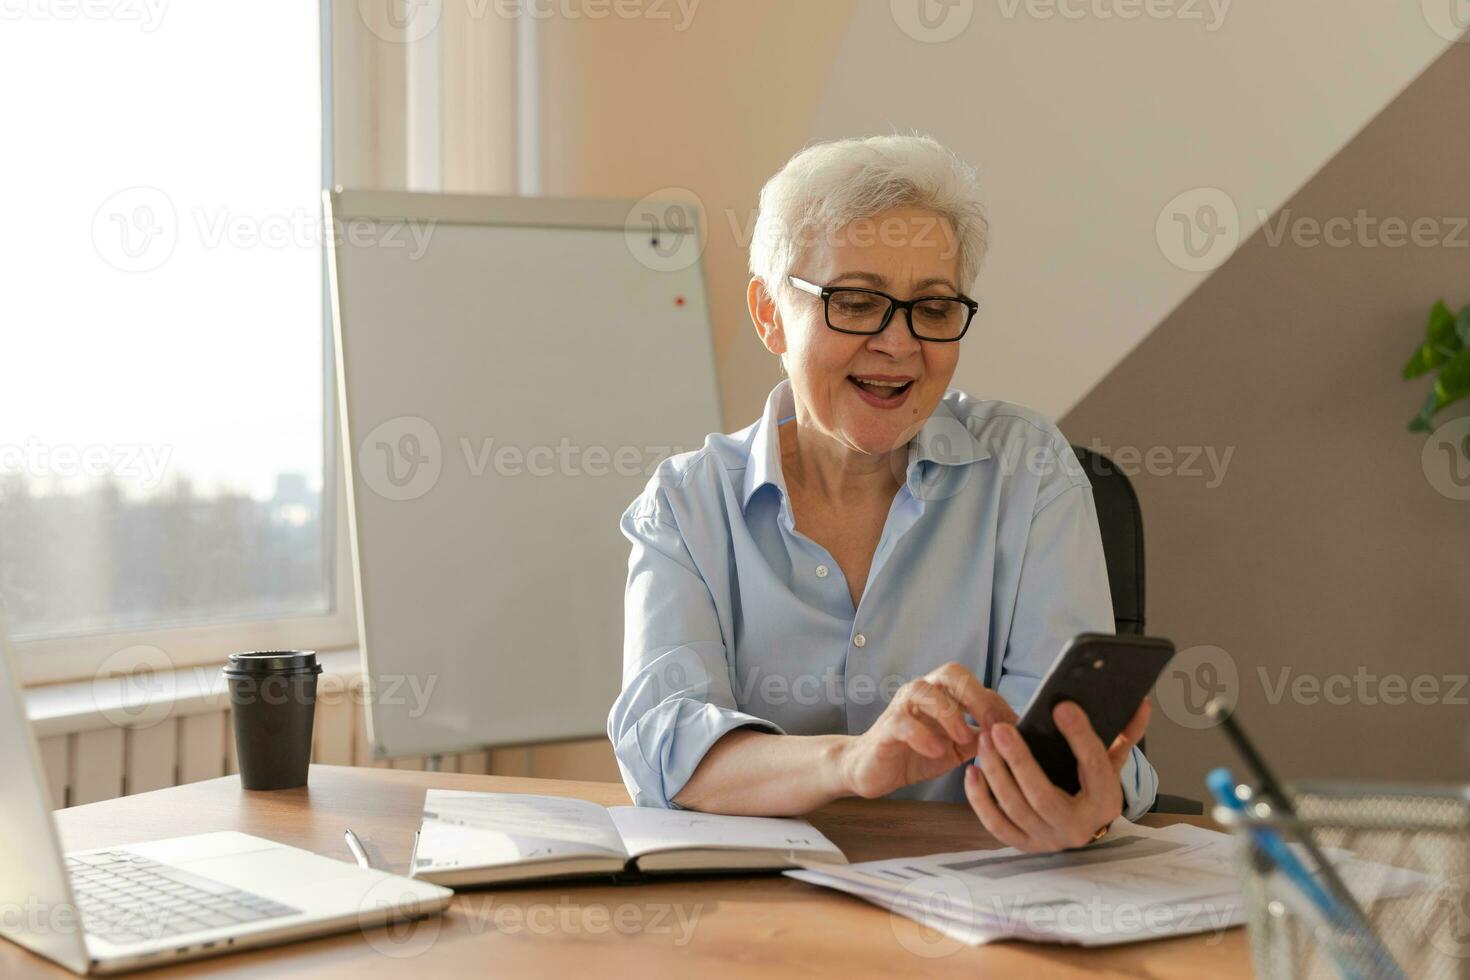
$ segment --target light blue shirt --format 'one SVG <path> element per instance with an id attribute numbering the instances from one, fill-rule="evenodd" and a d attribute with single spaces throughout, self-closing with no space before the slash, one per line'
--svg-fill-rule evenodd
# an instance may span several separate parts
<path id="1" fill-rule="evenodd" d="M 898 686 L 950 661 L 958 661 L 1020 713 L 1066 641 L 1081 631 L 1115 633 L 1108 580 L 1090 483 L 1057 427 L 1027 408 L 949 390 L 908 447 L 905 482 L 895 494 L 856 610 L 840 568 L 827 550 L 796 530 L 782 471 L 778 425 L 795 411 L 788 380 L 770 393 L 762 419 L 734 434 L 711 434 L 701 449 L 668 458 L 622 516 L 621 528 L 632 544 L 626 590 L 623 689 L 610 710 L 608 730 L 625 783 L 636 804 L 669 807 L 714 742 L 742 725 L 780 734 L 860 734 L 874 724 Z M 1122 772 L 1125 816 L 1136 817 L 1152 806 L 1158 783 L 1153 768 L 1136 748 Z M 963 765 L 940 777 L 899 789 L 892 797 L 964 802 Z"/>

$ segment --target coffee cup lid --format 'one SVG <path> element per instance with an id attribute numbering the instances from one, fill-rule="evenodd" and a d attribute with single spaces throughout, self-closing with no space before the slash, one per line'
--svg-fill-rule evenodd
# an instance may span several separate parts
<path id="1" fill-rule="evenodd" d="M 249 651 L 229 655 L 227 665 L 224 669 L 226 673 L 256 676 L 269 674 L 300 673 L 322 673 L 322 667 L 317 661 L 315 651 Z"/>

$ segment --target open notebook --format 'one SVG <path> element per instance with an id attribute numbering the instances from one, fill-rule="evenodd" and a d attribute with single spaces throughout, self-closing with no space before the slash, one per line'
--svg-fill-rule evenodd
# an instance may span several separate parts
<path id="1" fill-rule="evenodd" d="M 847 862 L 841 851 L 809 823 L 801 819 L 725 816 L 690 811 L 624 806 L 610 808 L 573 798 L 429 789 L 425 799 L 423 820 L 411 876 L 447 886 L 516 882 L 560 877 L 688 872 L 717 872 L 798 867 L 801 861 Z"/>

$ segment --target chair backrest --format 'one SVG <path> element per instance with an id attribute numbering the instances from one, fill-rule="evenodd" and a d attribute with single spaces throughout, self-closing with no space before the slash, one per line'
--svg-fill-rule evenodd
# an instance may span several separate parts
<path id="1" fill-rule="evenodd" d="M 1110 585 L 1117 633 L 1140 635 L 1145 633 L 1145 583 L 1143 525 L 1140 504 L 1131 482 L 1106 456 L 1080 446 L 1072 446 L 1092 487 Z"/>

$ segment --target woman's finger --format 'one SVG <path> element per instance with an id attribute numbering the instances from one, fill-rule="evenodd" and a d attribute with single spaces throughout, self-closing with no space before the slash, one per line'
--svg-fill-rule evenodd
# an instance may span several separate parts
<path id="1" fill-rule="evenodd" d="M 1115 775 L 1120 773 L 1132 750 L 1143 738 L 1151 718 L 1152 709 L 1150 700 L 1145 698 L 1122 732 L 1114 740 L 1108 751 L 1108 756 Z"/>
<path id="2" fill-rule="evenodd" d="M 991 792 L 1000 808 L 1015 826 L 1036 844 L 1044 845 L 1049 841 L 1050 832 L 1047 822 L 1037 814 L 1017 784 L 1007 763 L 995 746 L 991 734 L 983 733 L 979 739 L 980 750 L 977 759 Z"/>
<path id="3" fill-rule="evenodd" d="M 970 715 L 982 729 L 1004 722 L 1012 723 L 1018 720 L 1015 712 L 1005 700 L 982 684 L 967 668 L 952 661 L 936 669 L 925 676 L 926 680 L 948 692 Z"/>
<path id="4" fill-rule="evenodd" d="M 888 735 L 892 740 L 903 744 L 927 758 L 934 759 L 942 758 L 951 751 L 951 743 L 947 736 L 932 723 L 927 723 L 921 718 L 904 709 L 895 712 L 890 722 Z"/>
<path id="5" fill-rule="evenodd" d="M 1085 712 L 1075 702 L 1064 702 L 1053 708 L 1053 720 L 1064 737 L 1077 761 L 1078 776 L 1083 794 L 1090 795 L 1118 781 L 1118 771 L 1113 768 L 1108 752 L 1096 734 Z"/>
<path id="6" fill-rule="evenodd" d="M 974 765 L 967 765 L 963 782 L 966 796 L 985 829 L 1002 844 L 1023 850 L 1028 843 L 1025 835 L 1001 811 L 993 799 L 981 769 Z"/>
<path id="7" fill-rule="evenodd" d="M 907 693 L 906 701 L 915 712 L 920 712 L 935 720 L 954 742 L 960 744 L 973 744 L 979 732 L 964 721 L 964 712 L 959 702 L 945 689 L 924 679 L 913 681 Z"/>
<path id="8" fill-rule="evenodd" d="M 1047 825 L 1049 838 L 1053 830 L 1063 828 L 1070 814 L 1070 797 L 1052 783 L 1035 759 L 1025 741 L 1014 727 L 1007 724 L 996 726 L 989 735 L 1030 807 Z"/>

